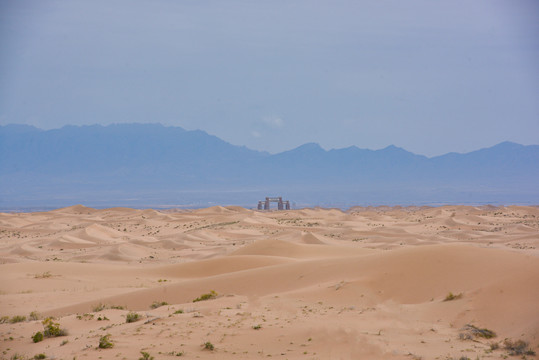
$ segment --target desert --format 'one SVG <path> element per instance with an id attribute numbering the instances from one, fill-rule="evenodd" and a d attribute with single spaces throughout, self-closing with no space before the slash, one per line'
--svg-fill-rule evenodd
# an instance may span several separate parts
<path id="1" fill-rule="evenodd" d="M 79 205 L 46 212 L 0 213 L 0 357 L 4 359 L 157 359 L 454 359 L 536 358 L 539 346 L 539 207 L 527 206 L 354 207 L 347 210 L 316 208 L 276 211 L 258 211 L 235 206 L 219 206 L 194 210 L 164 210 L 119 208 L 95 209 Z"/>

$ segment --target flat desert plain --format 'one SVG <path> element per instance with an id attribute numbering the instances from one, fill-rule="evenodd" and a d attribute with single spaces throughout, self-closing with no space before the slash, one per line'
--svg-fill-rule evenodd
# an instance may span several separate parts
<path id="1" fill-rule="evenodd" d="M 116 208 L 97 210 L 79 205 L 47 212 L 0 214 L 0 357 L 7 359 L 33 358 L 40 354 L 56 359 L 251 359 L 455 359 L 537 358 L 539 351 L 539 207 L 470 207 L 462 206 L 353 208 L 347 211 L 320 208 L 285 211 L 255 211 L 237 207 L 217 207 L 188 211 L 163 211 Z M 52 336 L 56 326 L 67 334 L 34 342 L 33 335 L 48 329 Z M 42 320 L 54 316 L 47 329 Z M 113 348 L 99 348 L 100 342 Z"/>

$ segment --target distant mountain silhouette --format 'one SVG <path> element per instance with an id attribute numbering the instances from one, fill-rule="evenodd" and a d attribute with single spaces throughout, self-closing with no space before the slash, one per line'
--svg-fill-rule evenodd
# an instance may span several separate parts
<path id="1" fill-rule="evenodd" d="M 284 195 L 300 205 L 321 205 L 346 206 L 361 204 L 461 203 L 518 203 L 539 204 L 539 145 L 525 146 L 508 142 L 465 154 L 452 153 L 430 158 L 393 146 L 376 151 L 351 147 L 326 151 L 317 144 L 311 143 L 274 155 L 230 144 L 202 131 L 187 131 L 178 127 L 167 127 L 156 124 L 119 124 L 107 126 L 66 126 L 60 129 L 44 131 L 31 126 L 19 125 L 0 126 L 0 207 L 59 206 L 81 203 L 92 206 L 126 205 L 141 206 L 176 204 L 206 205 L 213 203 L 248 205 L 267 195 Z"/>

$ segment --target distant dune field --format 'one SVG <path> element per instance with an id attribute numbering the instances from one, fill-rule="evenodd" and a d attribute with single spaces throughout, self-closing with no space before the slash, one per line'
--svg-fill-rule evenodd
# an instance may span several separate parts
<path id="1" fill-rule="evenodd" d="M 98 210 L 79 205 L 42 213 L 0 213 L 0 359 L 31 358 L 39 354 L 58 359 L 139 359 L 144 351 L 156 359 L 186 358 L 191 359 L 478 359 L 499 358 L 519 351 L 530 359 L 539 348 L 539 207 L 448 206 L 440 207 L 357 207 L 345 212 L 335 209 L 308 208 L 299 210 L 259 212 L 237 207 L 215 207 L 190 211 L 162 211 L 121 208 Z M 43 319 L 50 316 L 68 335 L 33 341 L 31 336 L 44 330 Z M 98 348 L 100 340 L 110 340 L 113 348 Z"/>

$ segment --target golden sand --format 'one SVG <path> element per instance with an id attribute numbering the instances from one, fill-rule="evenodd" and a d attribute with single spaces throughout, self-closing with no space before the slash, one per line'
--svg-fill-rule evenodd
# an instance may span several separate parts
<path id="1" fill-rule="evenodd" d="M 0 214 L 0 331 L 0 358 L 11 359 L 15 354 L 31 358 L 40 353 L 59 359 L 138 359 L 144 351 L 158 359 L 188 358 L 210 359 L 421 359 L 498 358 L 509 353 L 502 342 L 506 339 L 528 341 L 528 349 L 539 353 L 539 207 L 470 207 L 462 206 L 353 208 L 346 212 L 335 209 L 310 209 L 264 212 L 248 210 L 238 207 L 216 207 L 192 211 L 162 211 L 119 208 L 96 210 L 80 205 L 43 213 Z M 32 342 L 32 335 L 43 330 L 42 319 L 51 315 L 69 335 Z M 491 340 L 471 334 L 468 324 L 497 333 Z M 114 346 L 109 349 L 98 349 L 100 337 L 109 334 Z M 141 320 L 126 323 L 127 313 L 137 312 Z M 192 301 L 213 291 L 217 294 L 204 301 Z M 42 320 L 30 320 L 30 312 L 37 312 Z M 14 322 L 17 316 L 27 316 L 26 321 Z M 164 302 L 168 304 L 154 308 L 151 304 Z M 456 298 L 444 301 L 451 292 Z"/>

